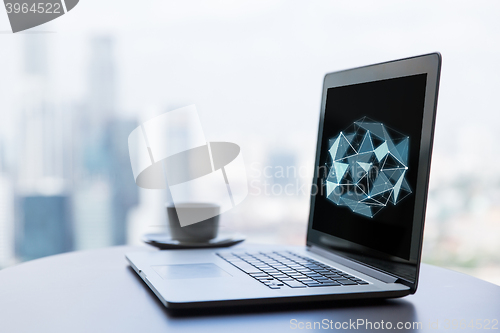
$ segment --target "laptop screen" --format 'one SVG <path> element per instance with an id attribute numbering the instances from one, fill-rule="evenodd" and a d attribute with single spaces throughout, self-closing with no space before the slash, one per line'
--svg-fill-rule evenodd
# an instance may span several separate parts
<path id="1" fill-rule="evenodd" d="M 322 122 L 320 129 L 315 175 L 313 187 L 308 243 L 331 250 L 335 253 L 401 277 L 411 282 L 415 281 L 420 252 L 423 213 L 416 214 L 416 209 L 424 210 L 427 185 L 434 112 L 426 112 L 426 94 L 436 93 L 436 78 L 430 78 L 433 87 L 429 87 L 428 73 L 422 70 L 404 75 L 352 84 L 342 84 L 343 77 L 329 87 L 326 81 L 323 99 Z M 356 69 L 361 73 L 370 72 L 369 68 Z M 426 162 L 422 164 L 422 157 L 427 156 Z M 435 95 L 430 98 L 434 104 Z"/>
<path id="2" fill-rule="evenodd" d="M 404 259 L 409 260 L 414 206 L 414 192 L 417 175 L 427 73 L 411 76 L 339 87 L 329 88 L 327 94 L 320 161 L 321 170 L 318 187 L 322 190 L 316 201 L 313 223 L 313 229 Z"/>

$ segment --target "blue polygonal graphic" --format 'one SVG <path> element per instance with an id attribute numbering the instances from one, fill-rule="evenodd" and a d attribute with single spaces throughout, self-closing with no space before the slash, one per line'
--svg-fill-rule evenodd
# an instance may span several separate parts
<path id="1" fill-rule="evenodd" d="M 338 206 L 347 206 L 355 213 L 369 217 L 373 216 L 390 203 L 396 205 L 412 192 L 405 177 L 408 170 L 409 137 L 387 127 L 383 123 L 374 121 L 365 117 L 353 123 L 346 131 L 340 132 L 337 136 L 329 140 L 329 152 L 331 159 L 326 163 L 328 174 L 325 182 L 327 198 Z"/>

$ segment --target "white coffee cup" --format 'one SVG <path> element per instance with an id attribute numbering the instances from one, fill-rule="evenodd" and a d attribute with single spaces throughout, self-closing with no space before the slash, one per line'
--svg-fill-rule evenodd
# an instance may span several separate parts
<path id="1" fill-rule="evenodd" d="M 166 207 L 171 237 L 171 238 L 182 242 L 206 242 L 217 237 L 218 231 L 220 206 L 215 204 L 207 203 L 180 203 L 178 204 L 167 204 Z M 185 215 L 188 214 L 195 216 L 214 216 L 212 217 L 196 223 L 182 227 L 179 221 L 178 215 Z"/>

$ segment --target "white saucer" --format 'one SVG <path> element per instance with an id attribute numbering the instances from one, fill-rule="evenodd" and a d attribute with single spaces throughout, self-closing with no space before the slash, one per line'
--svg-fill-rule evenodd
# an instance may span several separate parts
<path id="1" fill-rule="evenodd" d="M 183 249 L 206 248 L 229 247 L 244 241 L 246 236 L 239 234 L 227 234 L 221 233 L 215 238 L 206 242 L 182 242 L 177 240 L 173 240 L 169 234 L 163 233 L 152 233 L 150 234 L 145 234 L 143 237 L 143 241 L 148 244 L 157 247 L 161 249 Z"/>

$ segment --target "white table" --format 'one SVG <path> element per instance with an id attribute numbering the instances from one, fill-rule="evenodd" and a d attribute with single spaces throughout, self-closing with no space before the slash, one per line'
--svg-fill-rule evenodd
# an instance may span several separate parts
<path id="1" fill-rule="evenodd" d="M 115 247 L 91 251 L 76 252 L 49 257 L 25 263 L 0 271 L 0 332 L 10 333 L 21 332 L 33 333 L 82 332 L 90 333 L 107 332 L 255 332 L 308 331 L 299 329 L 299 323 L 329 321 L 342 323 L 361 319 L 380 324 L 390 322 L 395 325 L 399 322 L 422 322 L 423 329 L 414 330 L 419 332 L 434 331 L 428 327 L 431 323 L 452 332 L 491 332 L 500 331 L 500 324 L 496 325 L 497 330 L 491 330 L 493 322 L 489 324 L 490 330 L 466 328 L 462 329 L 452 329 L 452 319 L 465 320 L 466 325 L 484 323 L 488 320 L 500 320 L 500 287 L 460 273 L 428 265 L 422 265 L 418 290 L 416 294 L 399 299 L 373 302 L 338 302 L 319 307 L 315 305 L 287 308 L 271 308 L 233 309 L 215 313 L 205 310 L 180 315 L 166 310 L 149 289 L 127 264 L 123 254 L 133 251 L 155 251 L 149 247 Z M 290 322 L 295 319 L 297 326 L 296 330 Z M 355 331 L 366 331 L 361 328 Z"/>

